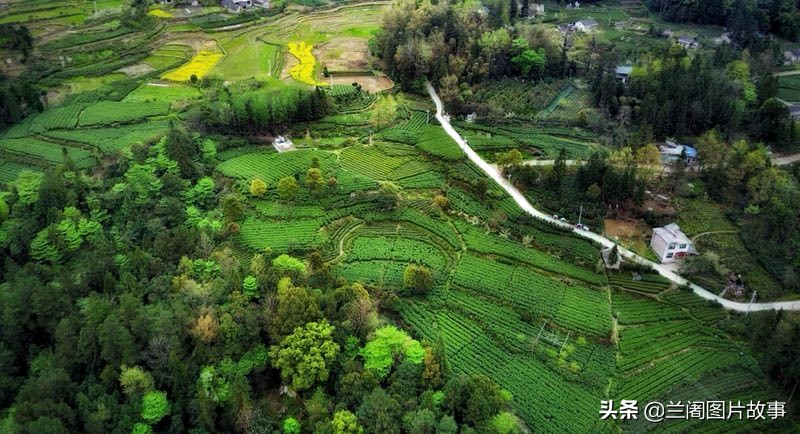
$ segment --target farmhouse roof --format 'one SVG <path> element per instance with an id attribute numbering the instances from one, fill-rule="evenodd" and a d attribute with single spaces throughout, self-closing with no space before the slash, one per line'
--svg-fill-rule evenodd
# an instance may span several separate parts
<path id="1" fill-rule="evenodd" d="M 789 113 L 791 117 L 800 117 L 800 105 L 792 105 L 788 106 Z"/>
<path id="2" fill-rule="evenodd" d="M 585 20 L 578 21 L 584 26 L 587 27 L 592 27 L 598 25 L 598 23 L 596 20 L 592 19 L 587 19 Z"/>
<path id="3" fill-rule="evenodd" d="M 655 228 L 653 231 L 653 236 L 657 236 L 664 240 L 668 244 L 674 243 L 681 244 L 691 244 L 691 240 L 682 232 L 677 224 L 672 223 L 663 227 Z"/>
<path id="4" fill-rule="evenodd" d="M 684 43 L 689 43 L 687 44 L 695 43 L 696 41 L 694 37 L 688 36 L 680 36 L 678 39 L 679 42 Z"/>
<path id="5" fill-rule="evenodd" d="M 633 67 L 631 66 L 626 66 L 620 65 L 615 67 L 615 73 L 620 75 L 624 75 L 626 76 L 631 74 Z"/>

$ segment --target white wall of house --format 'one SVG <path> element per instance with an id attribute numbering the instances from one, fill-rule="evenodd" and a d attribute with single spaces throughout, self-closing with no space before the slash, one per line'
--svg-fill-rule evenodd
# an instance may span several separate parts
<path id="1" fill-rule="evenodd" d="M 681 257 L 688 255 L 692 250 L 691 243 L 687 243 L 671 242 L 664 239 L 656 232 L 654 232 L 650 245 L 653 250 L 657 255 L 662 263 L 672 263 Z"/>

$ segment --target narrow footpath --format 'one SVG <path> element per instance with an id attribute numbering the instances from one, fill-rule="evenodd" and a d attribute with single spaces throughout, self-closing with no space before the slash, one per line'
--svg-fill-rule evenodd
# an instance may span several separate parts
<path id="1" fill-rule="evenodd" d="M 596 242 L 605 247 L 613 247 L 616 243 L 609 239 L 592 232 L 575 229 L 571 225 L 559 221 L 533 207 L 523 194 L 505 179 L 497 168 L 483 160 L 466 142 L 450 124 L 449 117 L 444 112 L 443 105 L 438 95 L 429 82 L 425 85 L 436 106 L 436 118 L 450 137 L 457 143 L 471 161 L 505 190 L 525 212 L 532 216 L 564 228 L 570 229 L 578 235 Z M 705 299 L 718 301 L 726 309 L 741 312 L 756 311 L 776 309 L 783 310 L 800 311 L 800 300 L 781 302 L 749 303 L 736 302 L 722 298 L 711 292 L 697 285 L 690 282 L 662 264 L 657 264 L 638 255 L 622 246 L 618 246 L 619 253 L 626 259 L 642 264 L 650 266 L 662 276 L 679 285 L 688 285 L 696 294 Z"/>

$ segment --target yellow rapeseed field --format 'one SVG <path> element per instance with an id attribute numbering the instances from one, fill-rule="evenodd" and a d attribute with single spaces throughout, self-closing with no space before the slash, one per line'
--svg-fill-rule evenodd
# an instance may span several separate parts
<path id="1" fill-rule="evenodd" d="M 159 9 L 156 9 L 149 11 L 148 14 L 157 18 L 167 19 L 172 18 L 173 18 L 173 15 L 163 10 Z"/>
<path id="2" fill-rule="evenodd" d="M 174 81 L 189 81 L 193 73 L 199 79 L 206 75 L 219 61 L 223 56 L 223 54 L 215 51 L 207 50 L 201 50 L 186 64 L 172 71 L 162 75 L 163 79 Z"/>
<path id="3" fill-rule="evenodd" d="M 324 82 L 318 82 L 314 77 L 314 69 L 316 61 L 312 53 L 312 45 L 306 43 L 302 42 L 291 42 L 287 44 L 289 53 L 298 59 L 300 63 L 292 67 L 289 72 L 291 76 L 296 80 L 313 86 L 324 85 Z"/>

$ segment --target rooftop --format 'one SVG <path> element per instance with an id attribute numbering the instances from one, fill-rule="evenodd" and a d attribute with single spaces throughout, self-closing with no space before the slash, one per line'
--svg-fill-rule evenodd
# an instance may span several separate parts
<path id="1" fill-rule="evenodd" d="M 629 75 L 632 71 L 633 67 L 631 66 L 618 66 L 614 69 L 616 74 L 625 75 Z"/>
<path id="2" fill-rule="evenodd" d="M 691 244 L 691 240 L 682 232 L 677 224 L 674 223 L 661 227 L 653 229 L 653 236 L 658 236 L 668 243 L 687 244 Z"/>
<path id="3" fill-rule="evenodd" d="M 599 23 L 596 20 L 592 19 L 585 19 L 585 20 L 578 21 L 585 26 L 595 26 Z"/>

